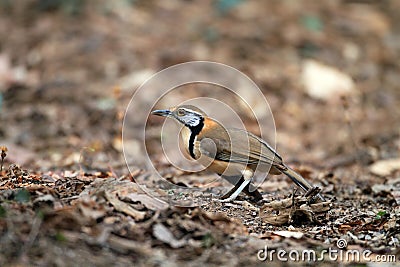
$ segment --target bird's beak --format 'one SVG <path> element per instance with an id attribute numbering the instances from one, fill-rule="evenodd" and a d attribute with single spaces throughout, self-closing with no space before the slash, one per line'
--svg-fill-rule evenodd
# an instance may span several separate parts
<path id="1" fill-rule="evenodd" d="M 150 113 L 153 115 L 163 116 L 165 117 L 169 116 L 173 113 L 171 111 L 167 109 L 168 110 L 155 110 Z"/>

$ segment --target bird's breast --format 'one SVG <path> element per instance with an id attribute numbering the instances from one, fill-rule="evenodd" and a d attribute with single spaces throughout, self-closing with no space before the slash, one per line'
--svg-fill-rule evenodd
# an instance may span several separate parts
<path id="1" fill-rule="evenodd" d="M 200 148 L 199 150 L 200 143 L 198 140 L 198 139 L 197 135 L 192 136 L 192 133 L 190 129 L 186 127 L 183 127 L 180 133 L 181 138 L 183 142 L 186 151 L 192 158 L 197 159 L 199 156 L 200 158 Z"/>
<path id="2" fill-rule="evenodd" d="M 186 152 L 190 153 L 189 152 L 189 142 L 191 133 L 190 129 L 186 128 L 188 127 L 183 127 L 180 132 L 180 135 L 184 145 Z"/>

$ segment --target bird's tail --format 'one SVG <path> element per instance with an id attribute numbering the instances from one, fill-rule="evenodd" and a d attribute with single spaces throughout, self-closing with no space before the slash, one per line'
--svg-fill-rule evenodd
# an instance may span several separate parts
<path id="1" fill-rule="evenodd" d="M 281 172 L 288 176 L 295 184 L 306 192 L 308 192 L 315 187 L 312 185 L 298 173 L 289 167 L 285 165 L 284 164 L 283 168 L 280 168 Z M 319 194 L 317 194 L 317 196 L 320 200 L 325 201 L 325 199 Z"/>

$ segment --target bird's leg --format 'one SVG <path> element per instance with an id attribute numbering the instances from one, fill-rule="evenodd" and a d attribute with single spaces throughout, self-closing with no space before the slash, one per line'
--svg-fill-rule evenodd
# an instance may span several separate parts
<path id="1" fill-rule="evenodd" d="M 222 202 L 229 202 L 235 200 L 238 195 L 246 188 L 248 189 L 248 187 L 252 179 L 252 177 L 254 174 L 251 170 L 247 169 L 246 169 L 242 171 L 242 176 L 237 184 L 226 194 L 219 200 Z"/>
<path id="2" fill-rule="evenodd" d="M 251 189 L 252 186 L 252 185 L 250 182 L 243 190 L 243 192 L 252 198 L 251 202 L 252 201 L 256 203 L 263 199 L 263 197 L 261 193 L 255 188 L 253 188 Z M 251 191 L 249 190 L 253 190 Z"/>
<path id="3" fill-rule="evenodd" d="M 239 181 L 236 182 L 233 188 L 226 193 L 222 196 L 221 195 L 220 199 L 226 199 L 228 198 L 239 188 L 241 184 L 245 181 L 243 177 L 240 177 Z"/>
<path id="4" fill-rule="evenodd" d="M 228 193 L 221 197 L 220 202 L 230 202 L 236 199 L 238 195 L 242 192 L 245 187 L 248 186 L 251 181 L 250 179 L 246 180 L 245 180 L 241 183 L 237 183 Z"/>
<path id="5" fill-rule="evenodd" d="M 252 189 L 252 191 L 250 191 L 251 185 L 252 187 L 251 183 L 247 183 L 249 184 L 244 188 L 242 192 L 251 197 L 251 201 L 258 202 L 263 199 L 263 198 L 259 191 L 255 188 Z M 221 197 L 220 199 L 226 199 L 230 197 L 240 186 L 245 180 L 242 175 L 239 180 L 239 181 L 236 182 L 234 187 L 222 196 Z"/>

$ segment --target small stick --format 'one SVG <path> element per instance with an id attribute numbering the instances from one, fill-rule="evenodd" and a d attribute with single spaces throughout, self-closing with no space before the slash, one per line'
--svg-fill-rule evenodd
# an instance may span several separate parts
<path id="1" fill-rule="evenodd" d="M 4 170 L 3 169 L 3 165 L 5 157 L 6 159 L 8 149 L 7 148 L 6 146 L 0 146 L 1 154 L 1 162 L 0 171 Z"/>

